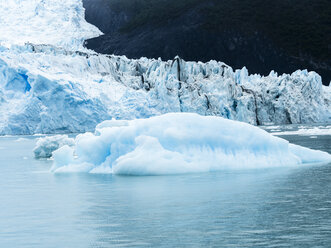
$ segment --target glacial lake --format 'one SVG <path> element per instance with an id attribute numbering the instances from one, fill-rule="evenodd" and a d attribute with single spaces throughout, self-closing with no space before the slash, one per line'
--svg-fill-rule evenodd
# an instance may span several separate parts
<path id="1" fill-rule="evenodd" d="M 48 173 L 53 161 L 47 160 L 35 160 L 32 152 L 37 136 L 21 136 L 19 137 L 0 137 L 0 246 L 5 248 L 26 247 L 145 247 L 330 247 L 331 241 L 331 164 L 326 165 L 234 171 L 223 171 L 210 173 L 167 176 L 129 177 L 106 175 L 74 174 L 56 174 Z M 306 136 L 294 135 L 282 136 L 294 143 L 331 153 L 331 135 Z M 293 130 L 293 126 L 273 128 L 274 132 Z"/>

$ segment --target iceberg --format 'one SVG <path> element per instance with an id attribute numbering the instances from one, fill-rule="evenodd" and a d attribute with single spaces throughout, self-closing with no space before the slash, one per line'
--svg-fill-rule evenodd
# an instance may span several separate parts
<path id="1" fill-rule="evenodd" d="M 54 135 L 56 136 L 45 137 L 39 138 L 36 143 L 36 145 L 33 151 L 34 153 L 35 158 L 39 159 L 42 158 L 51 158 L 54 151 L 66 145 L 69 146 L 73 146 L 74 144 L 74 139 L 70 138 L 69 139 L 67 135 Z"/>
<path id="2" fill-rule="evenodd" d="M 234 169 L 244 169 L 289 166 L 297 166 L 314 163 L 326 163 L 331 162 L 331 155 L 325 152 L 313 150 L 291 144 L 286 140 L 276 137 L 257 127 L 245 123 L 214 116 L 203 116 L 192 113 L 169 113 L 164 115 L 144 119 L 126 120 L 112 120 L 104 122 L 97 126 L 94 133 L 87 133 L 78 135 L 75 140 L 75 147 L 64 146 L 53 153 L 54 161 L 51 171 L 55 173 L 81 172 L 88 173 L 111 173 L 121 175 L 162 175 L 188 173 L 196 173 Z"/>

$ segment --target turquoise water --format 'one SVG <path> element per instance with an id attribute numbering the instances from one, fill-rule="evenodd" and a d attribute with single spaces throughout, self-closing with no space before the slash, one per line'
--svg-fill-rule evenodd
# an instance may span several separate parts
<path id="1" fill-rule="evenodd" d="M 172 176 L 144 177 L 124 177 L 108 175 L 68 174 L 55 175 L 48 172 L 52 162 L 45 160 L 34 160 L 32 152 L 36 137 L 1 137 L 0 145 L 0 247 L 153 247 L 330 247 L 331 241 L 331 165 L 290 168 L 281 168 Z M 330 136 L 320 136 L 313 138 L 301 136 L 288 136 L 292 142 L 331 152 Z"/>

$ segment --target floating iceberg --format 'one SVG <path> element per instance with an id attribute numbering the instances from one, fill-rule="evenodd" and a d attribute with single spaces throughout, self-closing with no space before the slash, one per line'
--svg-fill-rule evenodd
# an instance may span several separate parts
<path id="1" fill-rule="evenodd" d="M 113 120 L 104 122 L 98 125 L 94 134 L 90 133 L 81 134 L 76 137 L 74 147 L 64 146 L 53 153 L 54 163 L 51 170 L 56 173 L 67 172 L 108 173 L 127 175 L 156 175 L 186 173 L 205 172 L 229 169 L 239 169 L 288 166 L 327 162 L 331 162 L 331 155 L 321 151 L 317 151 L 291 144 L 285 140 L 274 136 L 259 128 L 245 123 L 229 120 L 221 117 L 209 116 L 201 116 L 197 114 L 181 113 L 172 113 L 146 119 L 126 120 Z"/>
<path id="2" fill-rule="evenodd" d="M 70 138 L 69 139 L 67 135 L 58 135 L 54 136 L 39 138 L 33 151 L 35 156 L 35 158 L 39 159 L 40 158 L 49 158 L 51 157 L 53 152 L 61 147 L 65 145 L 69 146 L 73 146 L 74 144 L 74 139 Z"/>

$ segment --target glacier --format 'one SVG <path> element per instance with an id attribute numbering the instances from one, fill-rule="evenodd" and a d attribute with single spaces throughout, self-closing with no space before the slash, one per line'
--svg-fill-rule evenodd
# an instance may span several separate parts
<path id="1" fill-rule="evenodd" d="M 71 51 L 49 45 L 27 45 L 0 49 L 0 134 L 64 133 L 93 131 L 96 125 L 102 121 L 113 118 L 120 119 L 145 118 L 171 112 L 192 112 L 204 115 L 220 116 L 257 125 L 323 122 L 331 122 L 331 88 L 323 86 L 319 75 L 314 72 L 297 71 L 290 75 L 277 75 L 273 73 L 266 77 L 258 75 L 249 75 L 247 69 L 235 70 L 221 62 L 211 61 L 207 63 L 195 62 L 186 62 L 179 58 L 168 61 L 143 58 L 135 60 L 122 56 L 102 55 L 89 51 Z"/>
<path id="2" fill-rule="evenodd" d="M 146 119 L 126 120 L 114 120 L 106 121 L 98 125 L 94 133 L 81 134 L 76 137 L 74 148 L 65 145 L 53 153 L 54 161 L 51 171 L 55 173 L 81 172 L 90 173 L 109 173 L 121 175 L 159 175 L 210 172 L 209 171 L 290 166 L 296 166 L 315 163 L 327 163 L 331 161 L 331 155 L 325 152 L 310 149 L 291 144 L 286 140 L 276 137 L 257 127 L 248 124 L 214 116 L 203 116 L 191 113 L 171 113 Z"/>
<path id="3" fill-rule="evenodd" d="M 23 45 L 28 42 L 38 44 L 46 44 L 63 47 L 69 50 L 76 49 L 82 49 L 84 40 L 98 36 L 102 34 L 100 30 L 94 26 L 86 22 L 85 17 L 85 11 L 81 0 L 65 0 L 67 1 L 58 0 L 0 0 L 0 45 L 7 47 L 14 45 Z"/>
<path id="4" fill-rule="evenodd" d="M 322 86 L 321 78 L 317 73 L 299 70 L 290 75 L 271 72 L 269 76 L 250 75 L 246 68 L 235 70 L 223 62 L 211 61 L 206 63 L 185 61 L 178 57 L 168 61 L 147 58 L 129 59 L 124 56 L 102 55 L 86 49 L 83 45 L 85 39 L 102 35 L 98 29 L 85 21 L 83 4 L 81 0 L 62 1 L 58 0 L 0 0 L 0 135 L 37 134 L 35 133 L 52 134 L 79 133 L 94 130 L 98 123 L 111 119 L 127 119 L 146 118 L 172 112 L 190 112 L 208 116 L 219 116 L 256 125 L 277 124 L 331 122 L 331 87 Z"/>

